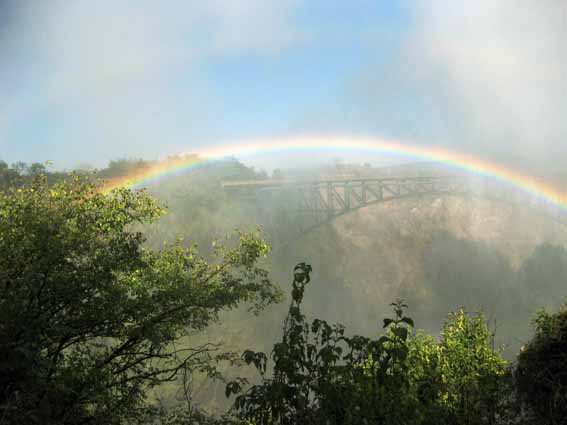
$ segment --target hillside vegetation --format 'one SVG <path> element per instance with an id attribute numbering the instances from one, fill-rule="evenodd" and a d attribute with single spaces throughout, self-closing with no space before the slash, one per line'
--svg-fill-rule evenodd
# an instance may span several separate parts
<path id="1" fill-rule="evenodd" d="M 147 193 L 120 189 L 103 196 L 95 179 L 122 177 L 134 167 L 148 167 L 142 160 L 112 162 L 107 169 L 73 174 L 47 172 L 45 166 L 0 166 L 0 270 L 0 424 L 158 423 L 327 424 L 548 424 L 565 424 L 567 324 L 561 307 L 567 275 L 566 229 L 541 215 L 483 201 L 460 198 L 426 198 L 370 207 L 340 218 L 269 254 L 270 228 L 280 218 L 283 230 L 294 225 L 277 207 L 285 198 L 268 205 L 231 196 L 220 187 L 221 180 L 266 178 L 236 161 L 195 169 L 150 186 Z M 266 242 L 256 230 L 264 224 Z M 274 281 L 289 298 L 283 304 L 280 290 Z"/>

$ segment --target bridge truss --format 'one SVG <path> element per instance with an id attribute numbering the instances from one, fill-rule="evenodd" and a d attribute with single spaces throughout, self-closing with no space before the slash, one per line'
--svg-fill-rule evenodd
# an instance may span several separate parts
<path id="1" fill-rule="evenodd" d="M 435 195 L 465 194 L 469 188 L 465 179 L 449 177 L 412 177 L 408 178 L 396 178 L 364 179 L 341 181 L 319 181 L 295 186 L 299 196 L 299 202 L 295 210 L 303 216 L 310 219 L 309 228 L 319 226 L 351 211 L 363 208 L 369 205 L 405 198 Z"/>
<path id="2" fill-rule="evenodd" d="M 266 220 L 274 225 L 286 219 L 298 233 L 302 234 L 331 221 L 340 216 L 367 206 L 401 199 L 431 196 L 475 196 L 529 208 L 535 208 L 561 223 L 567 223 L 565 212 L 553 206 L 542 205 L 541 202 L 511 188 L 485 179 L 475 179 L 463 176 L 431 176 L 427 177 L 394 177 L 339 180 L 299 181 L 292 182 L 273 180 L 259 180 L 223 182 L 223 187 L 237 196 L 257 201 L 257 205 L 265 210 L 267 215 L 279 214 L 278 219 Z M 294 239 L 297 235 L 285 234 L 277 239 L 287 238 Z M 274 227 L 273 233 L 279 233 Z"/>

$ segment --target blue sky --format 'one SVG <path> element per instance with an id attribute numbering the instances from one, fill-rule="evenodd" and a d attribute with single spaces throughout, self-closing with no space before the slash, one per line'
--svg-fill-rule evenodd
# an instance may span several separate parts
<path id="1" fill-rule="evenodd" d="M 155 158 L 237 140 L 302 135 L 367 135 L 406 139 L 418 144 L 439 145 L 521 165 L 529 163 L 545 164 L 567 149 L 567 95 L 566 6 L 562 1 L 510 0 L 446 1 L 396 0 L 213 0 L 207 1 L 89 0 L 37 2 L 32 0 L 3 0 L 0 6 L 0 158 L 7 162 L 52 160 L 59 169 L 83 163 L 101 166 L 111 159 L 127 157 Z"/>

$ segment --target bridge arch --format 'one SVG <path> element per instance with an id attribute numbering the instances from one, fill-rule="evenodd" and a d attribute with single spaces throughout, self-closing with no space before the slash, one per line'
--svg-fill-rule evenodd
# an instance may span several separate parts
<path id="1" fill-rule="evenodd" d="M 258 200 L 276 196 L 284 192 L 289 193 L 288 200 L 292 203 L 285 206 L 302 225 L 298 230 L 296 235 L 285 235 L 294 240 L 344 215 L 372 205 L 406 199 L 435 196 L 445 196 L 476 197 L 532 209 L 541 212 L 561 224 L 567 224 L 567 217 L 564 212 L 554 207 L 543 206 L 535 200 L 506 186 L 482 179 L 462 176 L 430 176 L 426 177 L 397 177 L 339 180 L 299 181 L 292 182 L 273 180 L 262 180 L 223 182 L 223 187 L 234 194 Z"/>

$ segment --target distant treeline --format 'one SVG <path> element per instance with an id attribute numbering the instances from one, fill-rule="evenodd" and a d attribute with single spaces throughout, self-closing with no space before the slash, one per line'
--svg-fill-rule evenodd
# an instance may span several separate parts
<path id="1" fill-rule="evenodd" d="M 64 173 L 54 172 L 48 171 L 48 164 L 34 163 L 29 164 L 22 162 L 17 162 L 10 165 L 0 159 L 0 187 L 4 188 L 15 185 L 20 185 L 36 176 L 43 175 L 47 175 L 50 181 L 58 180 L 64 177 Z"/>
<path id="2" fill-rule="evenodd" d="M 170 162 L 177 162 L 181 159 L 185 160 L 189 157 L 199 158 L 194 154 L 189 154 L 183 157 L 171 157 L 160 160 L 149 160 L 128 158 L 111 160 L 105 168 L 96 169 L 89 166 L 81 166 L 69 171 L 53 171 L 49 169 L 50 162 L 43 163 L 35 162 L 29 164 L 21 161 L 10 164 L 0 159 L 0 188 L 23 184 L 40 175 L 46 176 L 50 184 L 68 178 L 72 174 L 79 174 L 102 180 L 110 180 L 131 175 L 138 175 L 158 165 Z M 246 167 L 235 159 L 223 164 L 223 169 L 232 171 L 227 174 L 224 172 L 223 178 L 230 179 L 258 179 L 267 178 L 267 174 L 263 171 L 259 172 L 255 171 L 253 167 Z"/>
<path id="3" fill-rule="evenodd" d="M 148 161 L 141 159 L 119 159 L 110 161 L 107 167 L 100 169 L 95 169 L 85 166 L 69 171 L 53 171 L 49 169 L 49 163 L 41 163 L 35 162 L 30 164 L 23 162 L 16 162 L 10 165 L 4 161 L 0 160 L 0 186 L 4 187 L 23 184 L 40 175 L 45 175 L 50 183 L 67 178 L 71 173 L 89 175 L 102 179 L 109 179 L 128 175 L 134 172 L 148 168 L 155 165 L 155 161 Z"/>
<path id="4" fill-rule="evenodd" d="M 78 174 L 86 176 L 90 176 L 93 180 L 110 180 L 131 175 L 138 175 L 162 162 L 165 162 L 179 158 L 167 158 L 163 160 L 125 159 L 111 160 L 105 168 L 96 169 L 86 166 L 82 166 L 70 171 L 54 171 L 49 168 L 49 162 L 44 163 L 34 162 L 29 164 L 21 161 L 10 164 L 4 161 L 0 160 L 0 188 L 6 188 L 10 186 L 19 186 L 30 182 L 33 178 L 41 175 L 46 177 L 49 184 L 68 179 L 73 174 Z M 246 167 L 236 160 L 230 162 L 230 166 L 224 165 L 222 168 L 232 170 L 232 174 L 223 176 L 228 179 L 248 179 L 265 178 L 268 176 L 263 172 L 257 173 L 252 168 Z"/>

